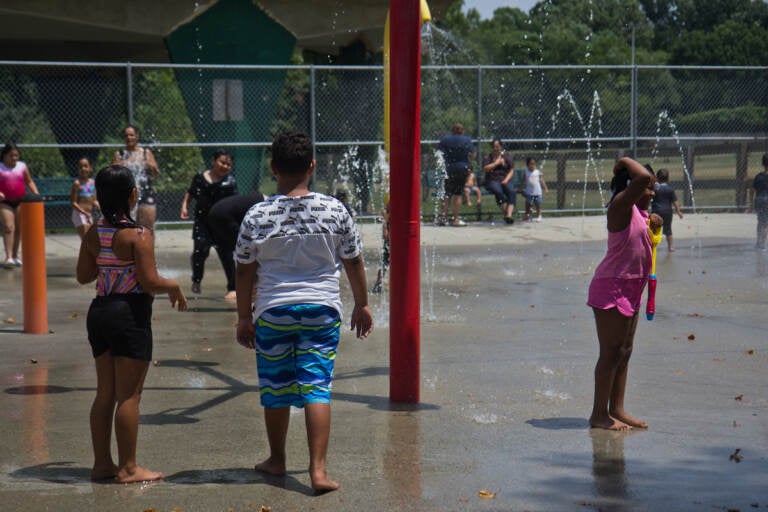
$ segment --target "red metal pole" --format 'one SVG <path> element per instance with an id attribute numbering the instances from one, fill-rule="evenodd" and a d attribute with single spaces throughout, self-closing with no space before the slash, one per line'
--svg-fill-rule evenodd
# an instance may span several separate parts
<path id="1" fill-rule="evenodd" d="M 420 268 L 419 248 L 420 236 L 420 35 L 421 26 L 420 0 L 390 0 L 390 109 L 390 218 L 391 222 L 390 301 L 390 400 L 394 402 L 418 403 L 420 398 Z"/>
<path id="2" fill-rule="evenodd" d="M 23 294 L 24 332 L 32 334 L 48 334 L 47 284 L 46 279 L 44 203 L 40 202 L 24 202 L 20 205 L 21 225 L 21 246 L 23 250 L 23 265 L 22 270 Z"/>

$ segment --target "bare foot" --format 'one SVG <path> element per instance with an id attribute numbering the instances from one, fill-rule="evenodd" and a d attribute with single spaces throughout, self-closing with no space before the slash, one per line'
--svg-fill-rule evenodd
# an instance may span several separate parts
<path id="1" fill-rule="evenodd" d="M 632 426 L 628 424 L 618 420 L 610 416 L 602 417 L 592 416 L 589 421 L 591 427 L 615 431 L 625 431 L 632 430 Z"/>
<path id="2" fill-rule="evenodd" d="M 224 297 L 224 300 L 231 301 L 236 301 L 236 291 L 232 290 L 228 292 L 227 292 Z"/>
<path id="3" fill-rule="evenodd" d="M 271 457 L 260 463 L 255 465 L 254 469 L 259 472 L 261 472 L 273 475 L 281 476 L 286 474 L 286 466 L 284 461 L 279 461 L 275 460 Z"/>
<path id="4" fill-rule="evenodd" d="M 615 412 L 611 412 L 611 415 L 617 420 L 633 427 L 643 429 L 648 429 L 648 424 L 643 421 L 633 417 L 625 412 L 619 413 Z"/>
<path id="5" fill-rule="evenodd" d="M 330 479 L 325 471 L 317 472 L 314 474 L 310 471 L 311 484 L 312 488 L 316 491 L 321 492 L 330 492 L 339 489 L 340 485 L 336 482 Z"/>
<path id="6" fill-rule="evenodd" d="M 112 464 L 111 466 L 103 467 L 99 467 L 93 466 L 91 474 L 91 481 L 97 481 L 111 479 L 115 478 L 118 473 L 118 469 L 116 465 Z"/>
<path id="7" fill-rule="evenodd" d="M 129 483 L 153 481 L 159 480 L 164 478 L 164 474 L 160 472 L 156 472 L 136 465 L 130 472 L 125 469 L 120 470 L 115 477 L 115 481 L 118 483 Z"/>

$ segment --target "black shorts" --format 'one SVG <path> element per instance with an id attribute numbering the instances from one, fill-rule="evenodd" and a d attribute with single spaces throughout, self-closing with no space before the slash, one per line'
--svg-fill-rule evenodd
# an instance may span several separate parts
<path id="1" fill-rule="evenodd" d="M 663 221 L 662 230 L 663 235 L 668 236 L 672 236 L 672 230 L 671 225 L 672 227 L 673 212 L 669 211 L 671 212 L 659 213 L 658 214 Z"/>
<path id="2" fill-rule="evenodd" d="M 145 293 L 133 293 L 102 296 L 94 298 L 89 309 L 87 317 L 87 327 L 88 337 L 94 358 L 99 356 L 108 351 L 113 356 L 120 356 L 149 361 L 152 359 L 152 334 L 151 323 L 153 296 Z"/>
<path id="3" fill-rule="evenodd" d="M 469 172 L 469 167 L 463 163 L 449 165 L 446 170 L 447 176 L 444 187 L 446 196 L 459 196 L 463 195 L 464 186 Z"/>

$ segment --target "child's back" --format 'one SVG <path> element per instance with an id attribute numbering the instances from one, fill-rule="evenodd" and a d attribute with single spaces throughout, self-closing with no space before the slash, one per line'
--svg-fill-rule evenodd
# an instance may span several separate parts
<path id="1" fill-rule="evenodd" d="M 264 415 L 270 449 L 270 457 L 255 466 L 255 470 L 275 475 L 286 475 L 286 441 L 291 406 L 304 408 L 310 457 L 309 471 L 313 489 L 320 491 L 336 490 L 340 485 L 328 477 L 326 470 L 326 455 L 330 432 L 330 396 L 334 362 L 339 341 L 342 311 L 339 290 L 339 279 L 342 265 L 348 277 L 355 303 L 349 323 L 359 339 L 365 337 L 373 330 L 373 319 L 368 302 L 361 243 L 351 215 L 340 201 L 332 197 L 310 191 L 308 186 L 315 167 L 310 137 L 304 132 L 286 132 L 277 136 L 273 143 L 271 167 L 277 181 L 278 195 L 251 207 L 242 223 L 237 243 L 237 341 L 244 346 L 257 349 L 260 400 L 265 409 Z M 255 309 L 250 302 L 254 283 L 257 287 Z"/>
<path id="2" fill-rule="evenodd" d="M 273 306 L 294 303 L 309 303 L 326 305 L 341 311 L 342 307 L 339 292 L 342 258 L 348 259 L 358 256 L 361 251 L 361 242 L 351 216 L 339 200 L 321 193 L 311 193 L 303 196 L 275 196 L 253 206 L 246 216 L 241 227 L 240 237 L 250 239 L 252 245 L 238 244 L 236 259 L 242 262 L 258 261 L 257 299 L 254 317 Z"/>

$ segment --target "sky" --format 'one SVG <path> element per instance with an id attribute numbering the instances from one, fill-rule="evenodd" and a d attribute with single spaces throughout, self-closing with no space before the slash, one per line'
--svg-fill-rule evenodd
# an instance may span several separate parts
<path id="1" fill-rule="evenodd" d="M 493 11 L 497 8 L 506 6 L 511 7 L 516 7 L 527 13 L 537 2 L 539 0 L 464 0 L 464 5 L 465 11 L 471 8 L 475 8 L 483 19 L 489 19 L 493 16 Z"/>

